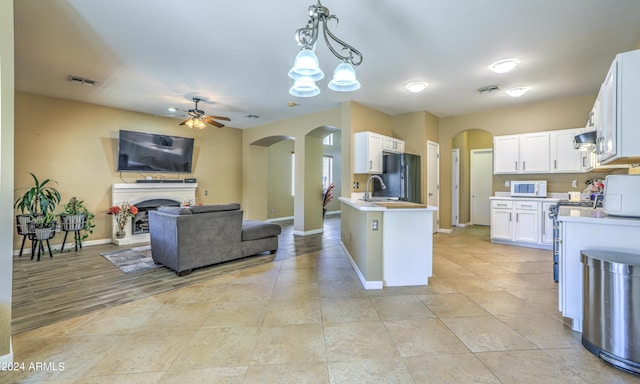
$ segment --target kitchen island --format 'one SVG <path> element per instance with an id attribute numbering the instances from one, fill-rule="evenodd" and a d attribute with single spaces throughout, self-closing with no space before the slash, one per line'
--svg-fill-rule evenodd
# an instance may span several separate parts
<path id="1" fill-rule="evenodd" d="M 560 224 L 559 285 L 559 309 L 565 317 L 572 319 L 572 328 L 576 331 L 582 331 L 583 307 L 583 265 L 581 261 L 581 250 L 594 250 L 629 253 L 638 253 L 640 249 L 638 238 L 640 234 L 640 219 L 614 216 L 607 215 L 601 208 L 596 209 L 580 207 L 560 207 L 558 214 L 558 220 Z"/>
<path id="2" fill-rule="evenodd" d="M 381 289 L 385 286 L 404 286 L 427 285 L 432 272 L 433 226 L 433 214 L 437 207 L 399 201 L 366 202 L 355 197 L 341 199 L 341 244 L 360 280 L 365 289 Z"/>

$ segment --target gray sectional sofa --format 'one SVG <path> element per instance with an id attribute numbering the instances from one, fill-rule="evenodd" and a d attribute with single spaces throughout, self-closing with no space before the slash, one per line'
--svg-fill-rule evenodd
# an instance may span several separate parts
<path id="1" fill-rule="evenodd" d="M 274 254 L 278 247 L 278 236 L 281 232 L 281 226 L 272 223 L 248 220 L 243 221 L 243 213 L 238 203 L 220 205 L 208 205 L 185 207 L 159 207 L 157 211 L 149 211 L 149 221 L 152 256 L 155 262 L 166 266 L 175 271 L 178 276 L 189 274 L 193 269 L 237 259 L 268 251 Z"/>

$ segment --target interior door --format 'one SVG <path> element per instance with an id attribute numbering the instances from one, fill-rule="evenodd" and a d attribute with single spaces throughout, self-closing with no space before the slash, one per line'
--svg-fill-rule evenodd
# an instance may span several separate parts
<path id="1" fill-rule="evenodd" d="M 439 144 L 431 141 L 427 141 L 427 205 L 439 207 Z M 434 212 L 433 219 L 434 217 L 433 230 L 435 234 L 439 229 L 439 210 Z"/>
<path id="2" fill-rule="evenodd" d="M 470 207 L 471 207 L 470 218 L 473 225 L 491 225 L 491 209 L 490 198 L 492 191 L 492 179 L 493 149 L 471 150 L 470 167 L 470 193 L 471 198 Z"/>
<path id="3" fill-rule="evenodd" d="M 452 209 L 451 216 L 452 226 L 459 226 L 459 176 L 460 172 L 459 165 L 460 167 L 459 156 L 459 148 L 454 148 L 456 149 L 452 149 L 452 189 Z"/>

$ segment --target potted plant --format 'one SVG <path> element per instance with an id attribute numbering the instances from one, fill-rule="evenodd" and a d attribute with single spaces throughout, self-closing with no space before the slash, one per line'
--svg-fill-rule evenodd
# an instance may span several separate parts
<path id="1" fill-rule="evenodd" d="M 326 211 L 326 207 L 333 199 L 333 194 L 335 186 L 332 182 L 326 189 L 323 193 L 323 218 L 324 218 Z"/>
<path id="2" fill-rule="evenodd" d="M 18 234 L 30 233 L 32 228 L 49 228 L 52 222 L 55 223 L 53 213 L 61 198 L 59 191 L 48 183 L 54 182 L 48 179 L 41 181 L 32 173 L 30 173 L 35 184 L 25 192 L 22 196 L 18 197 L 14 204 L 14 208 L 20 210 L 21 214 L 17 216 Z M 24 224 L 28 227 L 25 232 Z M 29 215 L 24 215 L 26 211 Z"/>
<path id="3" fill-rule="evenodd" d="M 94 214 L 85 207 L 83 201 L 79 200 L 75 197 L 72 197 L 64 206 L 64 211 L 59 214 L 61 221 L 61 229 L 66 232 L 63 241 L 63 249 L 68 232 L 73 231 L 76 250 L 78 246 L 82 247 L 82 240 L 84 240 L 92 233 L 95 226 L 94 221 Z"/>

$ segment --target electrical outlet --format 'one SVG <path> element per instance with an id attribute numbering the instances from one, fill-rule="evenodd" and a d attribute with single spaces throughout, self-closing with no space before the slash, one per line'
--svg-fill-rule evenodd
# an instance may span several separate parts
<path id="1" fill-rule="evenodd" d="M 378 220 L 372 220 L 371 225 L 371 227 L 373 231 L 377 231 L 378 229 Z"/>
<path id="2" fill-rule="evenodd" d="M 510 181 L 508 180 L 506 180 L 504 184 L 505 187 L 510 187 Z"/>
<path id="3" fill-rule="evenodd" d="M 204 192 L 204 196 L 208 196 L 208 190 L 205 190 Z"/>
<path id="4" fill-rule="evenodd" d="M 577 180 L 573 180 L 572 183 L 572 187 L 576 188 L 577 186 Z"/>

